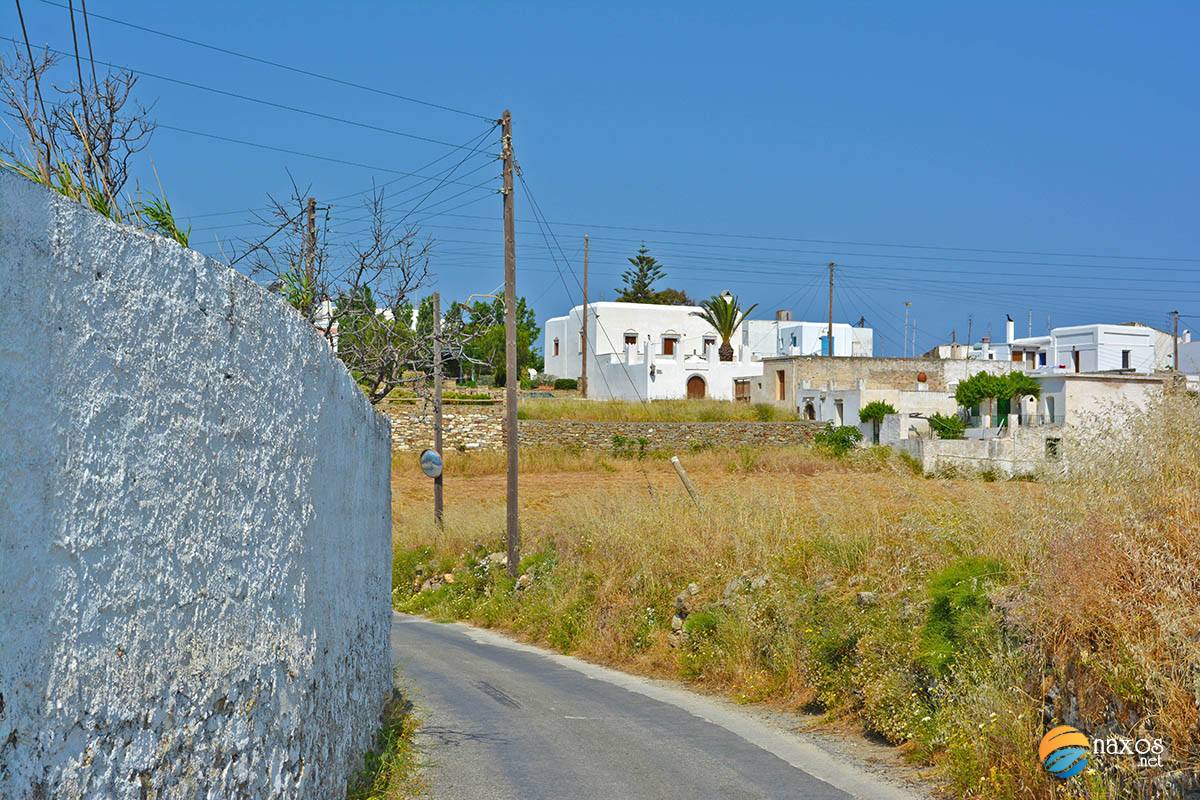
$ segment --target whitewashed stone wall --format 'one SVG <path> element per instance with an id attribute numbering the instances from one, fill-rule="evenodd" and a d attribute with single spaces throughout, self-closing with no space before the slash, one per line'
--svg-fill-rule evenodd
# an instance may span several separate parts
<path id="1" fill-rule="evenodd" d="M 388 644 L 390 563 L 389 431 L 324 343 L 282 302 L 230 270 L 168 240 L 125 228 L 16 177 L 0 173 L 0 798 L 324 798 L 344 796 L 346 777 L 372 739 L 391 680 Z"/>

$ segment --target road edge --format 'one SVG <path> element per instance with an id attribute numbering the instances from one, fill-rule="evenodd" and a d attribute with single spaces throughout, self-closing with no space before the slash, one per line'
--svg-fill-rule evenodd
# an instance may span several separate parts
<path id="1" fill-rule="evenodd" d="M 586 676 L 679 708 L 711 724 L 717 725 L 818 779 L 861 800 L 926 800 L 923 796 L 913 793 L 906 788 L 890 784 L 854 764 L 839 760 L 843 757 L 822 748 L 803 733 L 786 731 L 734 706 L 730 701 L 708 696 L 658 680 L 631 674 L 515 640 L 497 631 L 472 626 L 461 622 L 439 623 L 423 617 L 393 612 L 393 619 L 405 624 L 424 624 L 455 628 L 477 644 L 504 648 L 536 655 Z"/>

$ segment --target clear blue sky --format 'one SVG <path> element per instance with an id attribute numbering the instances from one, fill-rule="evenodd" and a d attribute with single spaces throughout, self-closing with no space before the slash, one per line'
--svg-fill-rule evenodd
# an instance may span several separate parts
<path id="1" fill-rule="evenodd" d="M 875 326 L 878 353 L 900 354 L 904 300 L 911 300 L 920 351 L 968 328 L 1002 337 L 1004 314 L 1011 313 L 1023 335 L 1031 309 L 1037 334 L 1051 323 L 1140 320 L 1163 328 L 1176 307 L 1200 329 L 1200 105 L 1198 101 L 1200 8 L 1194 4 L 1104 3 L 1048 9 L 1027 2 L 994 7 L 945 3 L 516 3 L 90 2 L 90 11 L 486 116 L 512 108 L 517 155 L 543 212 L 553 229 L 577 277 L 583 232 L 592 234 L 593 298 L 611 298 L 626 260 L 643 239 L 668 270 L 668 284 L 702 297 L 729 288 L 768 315 L 779 306 L 802 318 L 825 317 L 827 261 L 840 263 L 834 316 Z M 149 152 L 181 216 L 261 207 L 268 192 L 286 195 L 289 171 L 321 200 L 363 190 L 447 155 L 422 175 L 449 168 L 466 153 L 430 143 L 291 113 L 144 77 L 138 90 L 163 124 L 366 164 L 375 169 L 326 162 L 159 129 Z M 96 57 L 151 72 L 441 141 L 463 143 L 486 131 L 482 120 L 316 80 L 93 18 Z M 433 265 L 437 286 L 449 298 L 493 290 L 501 281 L 499 164 L 475 154 L 422 205 L 423 229 L 438 241 Z M 545 320 L 580 300 L 575 276 L 558 272 L 519 191 L 518 286 Z M 193 218 L 195 246 L 209 253 L 239 252 L 238 237 L 254 235 L 245 212 Z M 67 11 L 33 0 L 23 0 L 32 40 L 71 49 Z M 387 188 L 399 208 L 412 208 L 434 184 L 403 177 Z M 350 236 L 362 211 L 351 197 L 334 202 L 334 218 Z M 19 35 L 15 9 L 0 9 L 5 36 Z"/>

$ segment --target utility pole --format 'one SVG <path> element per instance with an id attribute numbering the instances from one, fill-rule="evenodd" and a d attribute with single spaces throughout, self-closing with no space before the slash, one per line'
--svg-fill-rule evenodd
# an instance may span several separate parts
<path id="1" fill-rule="evenodd" d="M 1172 312 L 1173 328 L 1173 367 L 1176 372 L 1181 372 L 1179 357 L 1179 319 L 1180 315 L 1177 310 Z"/>
<path id="2" fill-rule="evenodd" d="M 829 303 L 828 326 L 827 336 L 828 350 L 829 357 L 833 357 L 834 353 L 833 325 L 834 281 L 835 262 L 830 261 L 828 265 L 829 273 Z"/>
<path id="3" fill-rule="evenodd" d="M 1028 318 L 1027 335 L 1032 338 L 1033 334 L 1033 311 L 1031 308 L 1028 312 Z"/>
<path id="4" fill-rule="evenodd" d="M 908 351 L 909 314 L 911 305 L 911 301 L 905 301 L 904 304 L 905 311 L 902 350 L 902 357 L 907 357 Z"/>
<path id="5" fill-rule="evenodd" d="M 316 224 L 316 199 L 310 196 L 307 200 L 307 225 L 306 246 L 305 277 L 310 287 L 315 275 Z"/>
<path id="6" fill-rule="evenodd" d="M 433 412 L 434 450 L 438 453 L 439 457 L 443 457 L 443 400 L 442 377 L 442 352 L 441 341 L 442 331 L 440 295 L 437 291 L 432 294 L 433 320 Z M 441 472 L 434 479 L 434 510 L 435 522 L 440 530 L 443 526 L 443 476 Z"/>
<path id="7" fill-rule="evenodd" d="M 582 361 L 579 387 L 582 398 L 587 398 L 588 394 L 587 380 L 588 346 L 588 275 L 589 253 L 589 237 L 585 233 L 584 238 L 582 297 L 583 304 L 582 311 L 581 352 Z"/>
<path id="8" fill-rule="evenodd" d="M 505 407 L 505 432 L 507 462 L 506 477 L 506 521 L 507 567 L 509 575 L 515 578 L 518 572 L 519 548 L 518 485 L 518 435 L 517 404 L 518 372 L 516 338 L 516 262 L 515 249 L 512 126 L 510 110 L 505 109 L 500 120 L 502 132 L 503 185 L 504 270 L 505 280 L 505 354 L 506 376 Z"/>
<path id="9" fill-rule="evenodd" d="M 912 349 L 911 351 L 913 359 L 917 357 L 916 348 L 917 350 L 917 325 L 915 317 L 912 322 L 911 333 L 912 331 Z"/>
<path id="10" fill-rule="evenodd" d="M 973 316 L 969 315 L 968 318 L 968 325 L 967 344 L 972 346 L 973 342 L 972 334 L 973 336 Z"/>

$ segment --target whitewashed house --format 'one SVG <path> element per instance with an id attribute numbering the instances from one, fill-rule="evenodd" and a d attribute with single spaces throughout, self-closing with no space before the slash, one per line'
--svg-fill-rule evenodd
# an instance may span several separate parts
<path id="1" fill-rule="evenodd" d="M 827 344 L 829 326 L 827 322 L 792 321 L 789 312 L 778 311 L 775 320 L 747 320 L 740 328 L 742 345 L 749 349 L 753 357 L 759 358 L 779 356 L 826 356 L 830 354 Z M 833 357 L 871 357 L 873 353 L 873 332 L 871 328 L 854 326 L 844 323 L 833 323 Z"/>
<path id="2" fill-rule="evenodd" d="M 693 314 L 700 307 L 612 302 L 589 303 L 588 324 L 588 381 L 590 398 L 630 400 L 696 398 L 734 399 L 739 391 L 749 397 L 748 380 L 761 374 L 761 363 L 751 361 L 749 352 L 735 344 L 735 360 L 721 363 L 717 354 L 721 340 L 709 324 Z M 565 316 L 551 318 L 545 322 L 545 372 L 556 377 L 580 378 L 582 363 L 582 306 L 576 306 Z"/>
<path id="3" fill-rule="evenodd" d="M 1014 336 L 1014 323 L 1010 318 L 1006 323 L 1006 341 L 993 344 L 987 337 L 965 350 L 952 347 L 952 357 L 965 357 L 974 360 L 1008 361 L 1029 374 L 1055 373 L 1131 372 L 1147 374 L 1170 366 L 1170 335 L 1140 324 L 1093 324 L 1053 328 L 1048 335 L 1018 338 Z M 942 348 L 935 348 L 941 356 Z"/>
<path id="4" fill-rule="evenodd" d="M 826 324 L 791 321 L 783 311 L 776 320 L 745 320 L 731 343 L 736 357 L 730 362 L 720 362 L 717 351 L 721 343 L 715 329 L 694 313 L 703 310 L 698 307 L 610 302 L 589 304 L 588 325 L 588 396 L 594 399 L 680 399 L 684 397 L 749 400 L 751 379 L 762 377 L 762 358 L 777 355 L 781 346 L 789 353 L 811 348 L 819 352 L 828 329 Z M 545 372 L 556 377 L 580 378 L 582 359 L 582 306 L 576 306 L 566 315 L 545 321 Z M 847 355 L 872 348 L 872 330 L 834 324 L 835 355 Z"/>

